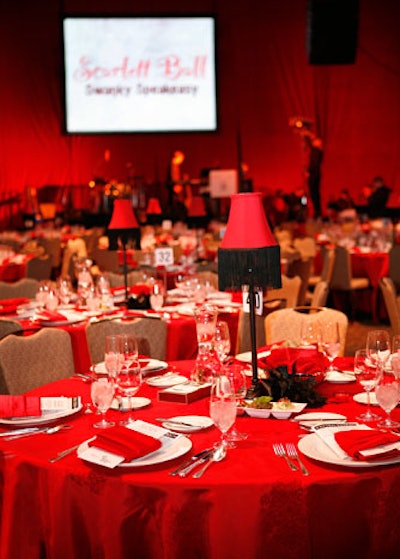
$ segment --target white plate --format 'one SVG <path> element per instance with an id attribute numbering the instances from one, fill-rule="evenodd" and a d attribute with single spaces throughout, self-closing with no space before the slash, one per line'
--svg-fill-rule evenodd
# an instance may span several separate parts
<path id="1" fill-rule="evenodd" d="M 312 412 L 308 413 L 302 414 L 296 416 L 292 421 L 301 422 L 305 421 L 309 425 L 313 423 L 318 424 L 319 422 L 327 420 L 327 421 L 332 420 L 332 421 L 339 420 L 339 421 L 348 419 L 344 415 L 335 413 L 325 412 Z"/>
<path id="2" fill-rule="evenodd" d="M 68 417 L 77 413 L 83 408 L 82 403 L 80 403 L 77 408 L 65 410 L 54 412 L 53 411 L 45 412 L 40 416 L 34 417 L 27 417 L 12 419 L 0 418 L 0 426 L 22 426 L 26 427 L 44 425 L 49 424 L 56 421 L 61 418 Z"/>
<path id="3" fill-rule="evenodd" d="M 356 394 L 353 396 L 353 400 L 361 404 L 367 404 L 367 395 L 366 391 L 361 393 Z M 370 392 L 370 404 L 375 406 L 379 405 L 376 399 L 376 396 L 374 391 Z"/>
<path id="4" fill-rule="evenodd" d="M 285 419 L 289 418 L 292 414 L 296 414 L 301 412 L 307 405 L 306 403 L 296 403 L 292 402 L 292 407 L 289 409 L 279 409 L 277 402 L 273 402 L 273 408 L 269 409 L 261 409 L 246 407 L 245 410 L 249 416 L 257 418 L 268 418 L 271 416 L 277 419 Z"/>
<path id="5" fill-rule="evenodd" d="M 148 359 L 144 358 L 139 360 L 142 362 L 147 362 L 146 366 L 142 367 L 142 372 L 144 373 L 160 371 L 168 368 L 168 363 L 166 362 L 155 359 Z M 100 374 L 107 374 L 104 361 L 91 366 L 90 370 L 94 371 Z"/>
<path id="6" fill-rule="evenodd" d="M 348 371 L 344 371 L 334 370 L 336 371 L 328 372 L 326 375 L 324 380 L 331 383 L 339 383 L 337 384 L 343 383 L 354 382 L 356 379 L 355 375 L 352 372 Z"/>
<path id="7" fill-rule="evenodd" d="M 123 462 L 117 466 L 126 468 L 135 467 L 140 467 L 156 465 L 179 457 L 187 453 L 192 448 L 192 441 L 183 435 L 182 434 L 171 442 L 167 442 L 162 438 L 162 446 L 156 451 L 134 460 L 128 463 Z M 88 443 L 95 439 L 94 437 L 84 442 L 78 447 L 77 452 L 78 457 L 81 457 L 82 453 L 88 449 Z"/>
<path id="8" fill-rule="evenodd" d="M 147 406 L 151 404 L 151 400 L 149 398 L 141 397 L 131 397 L 131 405 L 133 410 L 142 408 Z M 112 403 L 110 407 L 114 410 L 124 411 L 128 411 L 129 407 L 128 401 L 128 397 L 121 397 L 121 407 L 118 400 L 119 399 L 114 398 Z"/>
<path id="9" fill-rule="evenodd" d="M 146 383 L 154 387 L 166 387 L 173 386 L 187 382 L 189 380 L 184 376 L 180 375 L 169 372 L 165 374 L 154 377 L 150 377 L 146 379 Z"/>
<path id="10" fill-rule="evenodd" d="M 306 456 L 315 460 L 338 466 L 361 468 L 369 468 L 379 466 L 395 464 L 400 462 L 400 457 L 393 458 L 385 460 L 369 462 L 349 459 L 341 459 L 319 438 L 317 434 L 313 433 L 302 437 L 298 443 L 299 450 Z"/>
<path id="11" fill-rule="evenodd" d="M 44 318 L 37 318 L 37 322 L 42 326 L 60 326 L 72 324 L 79 322 L 85 321 L 86 317 L 82 313 L 68 310 L 64 310 L 59 313 L 66 317 L 66 320 L 62 320 L 56 321 L 48 320 Z"/>
<path id="12" fill-rule="evenodd" d="M 194 432 L 202 430 L 210 427 L 214 424 L 210 417 L 204 416 L 187 416 L 179 416 L 171 417 L 170 420 L 174 420 L 180 422 L 189 423 L 193 423 L 193 427 L 189 427 L 185 425 L 178 425 L 172 422 L 166 421 L 162 423 L 163 427 L 170 430 L 177 431 L 185 433 Z"/>
<path id="13" fill-rule="evenodd" d="M 247 363 L 251 363 L 252 361 L 252 356 L 251 351 L 250 351 L 239 354 L 237 354 L 234 358 L 238 360 Z M 258 351 L 257 356 L 259 358 L 268 357 L 271 353 L 270 349 L 265 351 L 259 352 Z"/>

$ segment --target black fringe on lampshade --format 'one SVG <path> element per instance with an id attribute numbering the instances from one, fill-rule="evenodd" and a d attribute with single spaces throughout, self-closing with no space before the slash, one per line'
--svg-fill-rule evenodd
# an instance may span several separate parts
<path id="1" fill-rule="evenodd" d="M 247 249 L 218 249 L 218 278 L 219 288 L 222 292 L 226 289 L 239 289 L 244 285 L 252 285 L 257 288 L 281 288 L 281 276 L 280 249 L 279 245 L 266 247 Z"/>

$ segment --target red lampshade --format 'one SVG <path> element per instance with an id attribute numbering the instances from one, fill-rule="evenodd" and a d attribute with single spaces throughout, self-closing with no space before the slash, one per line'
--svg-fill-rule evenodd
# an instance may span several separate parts
<path id="1" fill-rule="evenodd" d="M 242 193 L 231 195 L 231 207 L 228 221 L 225 233 L 221 243 L 220 247 L 224 249 L 249 249 L 274 246 L 278 244 L 269 227 L 265 214 L 262 202 L 262 194 L 258 192 L 254 193 Z"/>
<path id="2" fill-rule="evenodd" d="M 190 206 L 188 212 L 188 217 L 202 217 L 206 216 L 206 212 L 204 200 L 202 196 L 194 196 L 191 201 Z"/>
<path id="3" fill-rule="evenodd" d="M 153 197 L 149 199 L 146 211 L 147 214 L 160 214 L 162 213 L 162 209 L 158 198 Z"/>
<path id="4" fill-rule="evenodd" d="M 114 202 L 113 211 L 110 223 L 107 229 L 138 229 L 139 227 L 135 214 L 134 214 L 131 202 L 129 199 L 116 199 Z"/>

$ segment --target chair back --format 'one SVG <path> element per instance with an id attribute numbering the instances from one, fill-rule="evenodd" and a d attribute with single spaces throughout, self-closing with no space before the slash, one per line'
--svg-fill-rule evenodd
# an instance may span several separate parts
<path id="1" fill-rule="evenodd" d="M 400 303 L 397 297 L 395 285 L 393 280 L 389 277 L 385 277 L 380 279 L 380 288 L 382 292 L 386 307 L 389 318 L 390 324 L 394 335 L 400 334 Z"/>
<path id="2" fill-rule="evenodd" d="M 317 251 L 316 240 L 312 237 L 299 237 L 294 239 L 293 245 L 299 252 L 301 256 L 301 259 L 307 260 L 315 257 Z"/>
<path id="3" fill-rule="evenodd" d="M 297 276 L 301 278 L 301 283 L 297 299 L 297 305 L 304 305 L 306 300 L 307 290 L 311 273 L 313 262 L 313 258 L 303 259 L 299 258 L 289 263 L 287 272 L 287 276 L 290 278 Z"/>
<path id="4" fill-rule="evenodd" d="M 100 362 L 104 360 L 105 339 L 108 335 L 119 334 L 133 334 L 138 338 L 139 353 L 155 359 L 165 360 L 166 356 L 167 325 L 165 321 L 151 318 L 139 318 L 129 322 L 106 321 L 95 323 L 89 323 L 86 327 L 86 336 L 92 364 Z"/>
<path id="5" fill-rule="evenodd" d="M 212 287 L 217 290 L 218 290 L 218 274 L 214 272 L 205 270 L 207 271 L 197 271 L 196 274 L 200 282 L 204 284 L 207 283 Z"/>
<path id="6" fill-rule="evenodd" d="M 236 354 L 246 352 L 251 350 L 250 324 L 249 321 L 249 313 L 245 313 L 242 309 L 239 312 L 238 327 L 236 345 Z M 256 347 L 258 348 L 265 345 L 265 337 L 264 316 L 255 315 L 256 335 Z M 231 346 L 233 351 L 235 348 L 234 340 L 231 340 Z"/>
<path id="7" fill-rule="evenodd" d="M 310 305 L 312 307 L 324 307 L 326 304 L 329 292 L 329 284 L 325 281 L 319 281 L 316 285 L 312 294 Z"/>
<path id="8" fill-rule="evenodd" d="M 118 254 L 116 250 L 102 249 L 98 247 L 92 251 L 94 263 L 95 262 L 101 271 L 119 272 L 119 265 Z"/>
<path id="9" fill-rule="evenodd" d="M 61 265 L 61 238 L 59 237 L 49 238 L 45 237 L 39 240 L 40 245 L 44 247 L 46 254 L 50 255 L 52 268 L 58 269 Z"/>
<path id="10" fill-rule="evenodd" d="M 352 275 L 351 266 L 350 254 L 347 248 L 342 246 L 335 246 L 335 253 L 331 279 L 330 284 L 331 289 L 347 291 L 351 290 L 351 279 Z"/>
<path id="11" fill-rule="evenodd" d="M 321 249 L 322 261 L 321 280 L 326 282 L 330 284 L 332 280 L 332 276 L 335 262 L 335 250 L 333 247 L 329 247 L 323 246 Z"/>
<path id="12" fill-rule="evenodd" d="M 27 261 L 26 266 L 26 277 L 35 279 L 39 281 L 43 280 L 50 279 L 51 275 L 52 267 L 52 259 L 48 254 L 44 256 L 37 256 L 32 258 Z"/>
<path id="13" fill-rule="evenodd" d="M 20 394 L 34 389 L 40 386 L 72 375 L 75 371 L 70 335 L 64 330 L 53 328 L 45 328 L 29 336 L 22 336 L 10 335 L 0 340 L 0 393 L 7 394 Z"/>
<path id="14" fill-rule="evenodd" d="M 341 341 L 340 355 L 344 354 L 348 324 L 348 317 L 342 312 L 337 310 L 324 307 L 297 307 L 289 309 L 281 309 L 273 312 L 266 316 L 265 321 L 266 344 L 271 344 L 281 342 L 284 340 L 290 341 L 298 345 L 301 341 L 301 332 L 302 324 L 307 316 L 307 320 L 317 320 L 322 326 L 328 322 L 334 321 L 338 321 Z"/>
<path id="15" fill-rule="evenodd" d="M 20 323 L 18 321 L 9 319 L 0 318 L 0 339 L 2 339 L 8 335 L 11 334 L 18 334 L 23 332 L 22 327 Z"/>
<path id="16" fill-rule="evenodd" d="M 286 299 L 286 307 L 296 307 L 298 304 L 298 300 L 301 286 L 302 282 L 301 278 L 297 276 L 290 278 L 282 274 L 282 287 L 278 289 L 269 290 L 267 293 L 266 300 L 277 299 Z"/>
<path id="17" fill-rule="evenodd" d="M 9 283 L 0 281 L 0 299 L 9 299 L 22 297 L 34 299 L 39 286 L 39 281 L 33 278 L 23 278 L 13 283 Z"/>
<path id="18" fill-rule="evenodd" d="M 393 282 L 397 292 L 400 290 L 400 244 L 394 244 L 389 252 L 389 276 Z"/>

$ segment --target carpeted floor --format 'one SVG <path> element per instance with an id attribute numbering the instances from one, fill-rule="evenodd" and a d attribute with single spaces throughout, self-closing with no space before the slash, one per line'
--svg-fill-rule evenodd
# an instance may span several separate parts
<path id="1" fill-rule="evenodd" d="M 391 328 L 388 323 L 382 323 L 376 324 L 369 318 L 359 320 L 349 321 L 349 324 L 346 338 L 345 355 L 348 356 L 354 356 L 356 350 L 365 347 L 366 343 L 367 334 L 369 330 L 382 329 L 388 330 L 392 334 Z"/>

